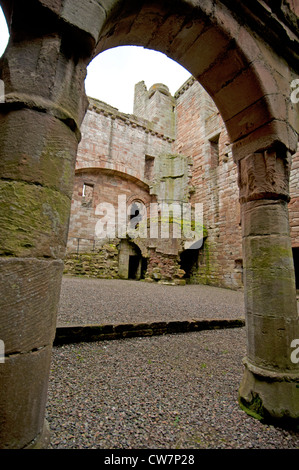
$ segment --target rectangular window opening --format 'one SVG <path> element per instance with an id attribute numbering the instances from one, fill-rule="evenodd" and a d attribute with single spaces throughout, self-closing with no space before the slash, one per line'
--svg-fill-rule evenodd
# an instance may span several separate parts
<path id="1" fill-rule="evenodd" d="M 152 181 L 154 176 L 154 169 L 155 157 L 148 155 L 146 155 L 145 158 L 145 165 L 144 174 L 144 178 L 149 181 Z"/>
<path id="2" fill-rule="evenodd" d="M 210 148 L 210 158 L 211 168 L 217 168 L 215 167 L 219 166 L 219 138 L 220 134 L 217 134 L 217 135 L 210 139 L 209 138 Z"/>
<path id="3" fill-rule="evenodd" d="M 94 185 L 86 183 L 83 184 L 82 197 L 82 206 L 87 207 L 91 207 L 93 199 L 94 187 Z"/>

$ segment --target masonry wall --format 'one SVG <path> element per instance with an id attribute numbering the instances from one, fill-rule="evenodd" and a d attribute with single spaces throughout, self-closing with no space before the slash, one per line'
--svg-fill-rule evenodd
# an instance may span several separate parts
<path id="1" fill-rule="evenodd" d="M 105 203 L 112 204 L 117 211 L 119 195 L 125 195 L 128 201 L 137 198 L 141 199 L 146 205 L 151 201 L 148 175 L 146 171 L 148 162 L 162 154 L 172 153 L 173 139 L 161 133 L 160 125 L 156 126 L 146 120 L 133 115 L 127 115 L 104 103 L 90 98 L 90 105 L 82 126 L 82 139 L 79 146 L 76 164 L 75 182 L 71 210 L 68 247 L 68 251 L 73 251 L 76 238 L 87 239 L 93 239 L 95 235 L 95 227 L 99 218 L 95 211 L 98 204 Z M 84 184 L 92 187 L 93 194 L 92 203 L 87 206 L 83 193 Z"/>
<path id="2" fill-rule="evenodd" d="M 111 262 L 110 274 L 99 268 L 99 257 L 95 259 L 95 266 L 99 269 L 100 275 L 118 276 L 114 259 L 103 254 L 103 245 L 117 247 L 117 240 L 95 240 L 95 229 L 99 220 L 99 214 L 95 211 L 99 204 L 105 202 L 117 208 L 119 195 L 124 195 L 127 201 L 140 200 L 147 206 L 154 201 L 170 198 L 182 202 L 203 203 L 205 235 L 203 247 L 197 250 L 189 250 L 187 263 L 189 282 L 203 283 L 235 289 L 242 288 L 242 247 L 239 196 L 237 181 L 237 167 L 233 161 L 229 139 L 220 114 L 209 96 L 194 78 L 190 77 L 172 98 L 164 85 L 158 84 L 147 90 L 143 82 L 137 84 L 135 90 L 134 115 L 127 115 L 104 103 L 92 99 L 82 127 L 82 140 L 79 147 L 76 166 L 75 184 L 72 202 L 68 248 L 68 253 L 87 254 L 92 252 Z M 179 268 L 182 246 L 176 243 L 176 250 L 170 250 L 167 244 L 160 241 L 154 245 L 149 239 L 140 247 L 148 258 L 148 274 L 158 277 L 158 272 L 167 278 Z M 293 156 L 290 184 L 291 200 L 289 206 L 292 246 L 299 248 L 299 152 Z M 89 265 L 87 272 L 96 272 L 96 267 L 89 268 L 93 262 L 85 260 L 83 264 L 77 263 L 77 270 Z"/>
<path id="3" fill-rule="evenodd" d="M 208 232 L 203 249 L 198 253 L 197 268 L 193 273 L 191 282 L 201 282 L 231 288 L 238 288 L 242 286 L 242 260 L 240 214 L 240 210 L 238 198 L 237 169 L 233 161 L 228 137 L 220 115 L 212 100 L 198 83 L 191 77 L 176 94 L 176 150 L 190 156 L 193 163 L 192 178 L 193 193 L 191 197 L 192 203 L 203 203 L 204 224 Z"/>
<path id="4" fill-rule="evenodd" d="M 203 248 L 199 253 L 191 281 L 200 282 L 232 288 L 242 287 L 242 243 L 240 219 L 239 191 L 237 181 L 237 168 L 233 161 L 229 140 L 226 130 L 220 115 L 212 100 L 192 77 L 176 92 L 176 150 L 190 156 L 193 162 L 192 181 L 193 188 L 192 203 L 202 202 L 204 209 L 204 223 L 208 231 L 208 235 Z M 292 159 L 292 163 L 290 179 L 290 190 L 291 200 L 289 206 L 289 213 L 292 244 L 293 248 L 299 248 L 299 149 Z M 218 151 L 214 155 L 218 137 Z"/>
<path id="5" fill-rule="evenodd" d="M 143 81 L 136 84 L 134 98 L 134 113 L 137 117 L 145 119 L 159 132 L 166 136 L 173 138 L 175 138 L 175 98 L 172 97 L 167 86 L 163 84 L 154 84 L 148 91 Z"/>
<path id="6" fill-rule="evenodd" d="M 142 180 L 144 180 L 145 161 L 145 156 L 149 155 L 154 157 L 162 153 L 170 153 L 172 149 L 173 138 L 160 132 L 160 127 L 155 125 L 148 121 L 133 115 L 128 115 L 120 112 L 116 109 L 102 102 L 90 98 L 90 105 L 82 125 L 82 139 L 79 145 L 76 166 L 77 171 L 84 168 L 102 168 L 108 170 L 115 170 Z"/>
<path id="7" fill-rule="evenodd" d="M 155 119 L 151 122 L 139 116 L 124 114 L 105 103 L 90 98 L 90 105 L 82 126 L 82 138 L 78 150 L 74 188 L 72 200 L 67 251 L 67 258 L 65 264 L 65 273 L 85 275 L 99 277 L 110 277 L 121 276 L 125 267 L 119 263 L 116 270 L 115 261 L 107 247 L 115 247 L 119 261 L 123 257 L 117 224 L 118 220 L 119 196 L 125 203 L 124 211 L 135 199 L 148 208 L 150 202 L 156 200 L 156 196 L 151 194 L 151 185 L 153 184 L 155 160 L 161 155 L 171 154 L 174 139 L 167 134 L 163 134 L 164 127 L 163 120 Z M 103 205 L 111 206 L 115 216 L 113 221 L 115 226 L 114 237 L 105 225 L 103 227 L 105 234 L 99 236 L 99 228 L 107 217 L 101 209 Z M 165 106 L 165 116 L 171 108 L 166 99 Z M 156 112 L 152 105 L 150 111 L 155 118 Z"/>
<path id="8" fill-rule="evenodd" d="M 95 247 L 99 247 L 108 241 L 113 241 L 118 235 L 117 227 L 115 227 L 115 236 L 104 237 L 99 236 L 99 220 L 103 221 L 103 233 L 108 232 L 108 228 L 104 224 L 104 218 L 107 219 L 107 215 L 103 210 L 106 205 L 115 210 L 115 219 L 110 222 L 117 222 L 118 218 L 119 196 L 124 197 L 127 202 L 136 198 L 142 201 L 145 206 L 150 203 L 150 197 L 148 188 L 145 184 L 141 186 L 139 181 L 134 181 L 129 179 L 123 175 L 118 175 L 113 172 L 106 172 L 101 169 L 93 169 L 93 170 L 78 172 L 76 175 L 72 200 L 72 209 L 69 228 L 68 249 L 69 252 L 87 252 L 94 248 L 95 238 L 99 238 L 96 242 Z M 90 185 L 91 189 L 89 197 L 83 196 L 83 189 L 84 185 Z M 96 229 L 98 233 L 98 237 L 96 235 Z"/>
<path id="9" fill-rule="evenodd" d="M 292 246 L 294 248 L 299 248 L 299 145 L 298 150 L 296 154 L 292 157 L 292 163 L 290 179 L 290 188 L 291 200 L 289 204 L 289 212 L 291 232 Z"/>

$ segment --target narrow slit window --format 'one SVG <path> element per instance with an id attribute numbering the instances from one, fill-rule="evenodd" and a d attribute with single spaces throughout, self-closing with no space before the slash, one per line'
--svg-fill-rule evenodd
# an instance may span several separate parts
<path id="1" fill-rule="evenodd" d="M 144 174 L 144 178 L 149 181 L 152 181 L 154 176 L 154 169 L 155 157 L 148 155 L 146 155 L 145 158 L 145 165 Z"/>
<path id="2" fill-rule="evenodd" d="M 93 199 L 94 187 L 94 185 L 86 183 L 83 184 L 82 197 L 82 206 L 89 207 L 91 207 Z"/>
<path id="3" fill-rule="evenodd" d="M 219 134 L 209 140 L 210 144 L 210 158 L 211 168 L 216 168 L 219 164 Z"/>

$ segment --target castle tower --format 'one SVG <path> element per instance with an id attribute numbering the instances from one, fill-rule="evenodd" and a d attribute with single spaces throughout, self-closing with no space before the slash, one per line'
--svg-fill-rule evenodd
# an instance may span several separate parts
<path id="1" fill-rule="evenodd" d="M 168 87 L 161 83 L 154 84 L 148 91 L 143 80 L 135 85 L 134 108 L 134 115 L 147 120 L 153 125 L 153 129 L 169 137 L 174 138 L 175 134 L 175 100 L 170 93 Z"/>

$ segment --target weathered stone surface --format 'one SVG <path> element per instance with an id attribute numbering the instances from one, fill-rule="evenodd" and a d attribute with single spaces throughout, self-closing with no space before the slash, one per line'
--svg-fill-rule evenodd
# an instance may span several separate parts
<path id="1" fill-rule="evenodd" d="M 299 386 L 298 373 L 282 372 L 270 372 L 269 370 L 253 366 L 248 361 L 244 361 L 245 369 L 239 392 L 239 402 L 243 410 L 250 415 L 257 419 L 274 424 L 282 425 L 283 424 L 291 425 L 297 422 L 299 418 Z"/>
<path id="2" fill-rule="evenodd" d="M 79 130 L 85 109 L 86 104 L 83 83 L 85 77 L 83 67 L 78 67 L 74 64 L 71 64 L 70 70 L 65 70 L 68 66 L 66 59 L 58 53 L 61 45 L 59 39 L 55 52 L 57 56 L 55 61 L 50 55 L 47 47 L 43 48 L 43 45 L 38 42 L 29 43 L 28 48 L 27 71 L 24 67 L 24 49 L 13 45 L 8 50 L 2 70 L 2 78 L 5 82 L 5 103 L 1 104 L 4 109 L 27 108 L 47 113 L 59 119 L 76 132 L 77 139 L 81 138 Z M 71 92 L 70 92 L 68 80 L 72 76 L 73 84 Z M 45 55 L 47 59 L 39 56 L 40 53 Z M 40 91 L 37 95 L 35 87 Z M 42 70 L 39 64 L 43 64 Z M 51 61 L 47 64 L 47 60 Z"/>
<path id="3" fill-rule="evenodd" d="M 290 226 L 291 230 L 292 246 L 295 247 L 299 247 L 299 179 L 297 173 L 299 169 L 299 147 L 297 151 L 292 158 L 292 164 L 290 178 L 290 188 L 291 200 L 288 207 L 289 211 Z"/>
<path id="4" fill-rule="evenodd" d="M 273 148 L 278 144 L 280 145 L 285 142 L 288 150 L 293 154 L 296 151 L 298 139 L 298 134 L 287 122 L 283 121 L 274 120 L 263 125 L 255 130 L 250 134 L 238 140 L 235 140 L 232 144 L 232 149 L 234 161 L 238 162 L 240 160 L 255 152 L 259 153 L 262 149 Z M 234 118 L 236 122 L 236 127 L 238 120 L 243 117 L 239 115 Z M 233 141 L 233 136 L 231 133 L 230 137 Z"/>
<path id="5" fill-rule="evenodd" d="M 58 345 L 81 342 L 87 342 L 107 340 L 114 340 L 123 338 L 138 337 L 157 335 L 183 333 L 195 331 L 228 328 L 235 328 L 244 327 L 244 320 L 216 319 L 210 319 L 208 320 L 195 320 L 183 321 L 161 322 L 156 322 L 132 324 L 104 325 L 57 325 L 56 334 L 54 344 Z"/>
<path id="6" fill-rule="evenodd" d="M 298 370 L 298 366 L 291 361 L 291 355 L 292 351 L 291 344 L 294 338 L 298 338 L 299 331 L 298 324 L 298 317 L 289 318 L 283 315 L 283 311 L 277 312 L 277 310 L 270 315 L 262 314 L 252 314 L 248 313 L 246 319 L 248 335 L 248 345 L 247 358 L 251 363 L 266 369 L 277 370 Z"/>
<path id="7" fill-rule="evenodd" d="M 63 261 L 40 260 L 28 258 L 21 259 L 17 258 L 2 258 L 0 260 L 0 283 L 1 291 L 5 293 L 0 297 L 0 324 L 1 338 L 5 343 L 5 354 L 25 353 L 51 344 L 55 335 L 57 304 L 59 299 L 61 278 L 63 267 Z"/>
<path id="8" fill-rule="evenodd" d="M 22 180 L 32 184 L 44 186 L 50 189 L 60 191 L 71 199 L 73 188 L 74 171 L 78 142 L 73 132 L 56 118 L 32 110 L 23 109 L 0 117 L 0 135 L 4 142 L 0 150 L 0 171 L 3 178 L 11 180 Z M 38 134 L 38 140 L 35 139 Z"/>
<path id="9" fill-rule="evenodd" d="M 119 278 L 119 270 L 118 251 L 115 245 L 105 245 L 100 249 L 94 252 L 82 253 L 80 251 L 80 244 L 78 253 L 71 253 L 66 256 L 64 263 L 64 274 L 77 275 L 84 275 L 88 277 L 105 278 Z M 112 247 L 114 251 L 111 251 Z"/>
<path id="10" fill-rule="evenodd" d="M 0 449 L 21 449 L 35 442 L 43 432 L 44 424 L 44 417 L 47 395 L 48 376 L 51 362 L 51 345 L 33 352 L 22 354 L 16 354 L 5 359 L 5 364 L 1 364 L 0 373 L 1 392 L 0 397 Z"/>
<path id="11" fill-rule="evenodd" d="M 285 149 L 278 150 L 270 148 L 264 152 L 255 153 L 239 161 L 239 178 L 240 198 L 241 202 L 245 202 L 257 199 L 282 199 L 289 200 L 289 185 L 288 185 L 290 170 L 290 161 L 287 157 Z"/>
<path id="12" fill-rule="evenodd" d="M 19 257 L 28 256 L 56 258 L 60 259 L 64 257 L 67 235 L 70 205 L 70 199 L 57 191 L 35 184 L 31 184 L 26 182 L 10 180 L 2 180 L 0 184 L 0 195 L 2 204 L 0 210 L 2 223 L 0 230 L 0 251 L 1 255 L 7 256 L 11 255 Z"/>
<path id="13" fill-rule="evenodd" d="M 215 27 L 207 28 L 198 36 L 196 41 L 185 51 L 184 55 L 179 58 L 179 62 L 185 67 L 192 71 L 192 75 L 199 78 L 204 72 L 208 70 L 227 49 L 229 46 L 230 38 L 219 29 Z M 196 51 L 199 51 L 200 49 L 203 53 L 198 56 Z M 175 59 L 178 59 L 175 54 Z"/>
<path id="14" fill-rule="evenodd" d="M 288 207 L 286 202 L 279 200 L 270 200 L 266 201 L 262 200 L 251 201 L 242 205 L 242 232 L 244 237 L 251 236 L 258 236 L 267 235 L 270 233 L 273 235 L 279 234 L 288 236 L 290 228 Z"/>
<path id="15" fill-rule="evenodd" d="M 87 5 L 83 2 L 78 3 L 78 2 L 75 3 L 71 0 L 64 0 L 63 5 L 61 12 L 61 16 L 63 20 L 67 21 L 72 27 L 76 27 L 80 30 L 85 32 L 92 36 L 95 42 L 98 40 L 99 32 L 106 18 L 106 13 L 101 3 L 95 0 L 89 1 Z"/>

